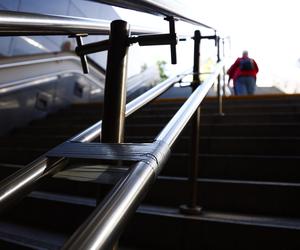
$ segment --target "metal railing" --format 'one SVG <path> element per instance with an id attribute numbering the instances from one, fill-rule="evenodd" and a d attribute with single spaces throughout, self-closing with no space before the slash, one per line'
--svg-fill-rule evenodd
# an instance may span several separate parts
<path id="1" fill-rule="evenodd" d="M 132 0 L 117 0 L 119 1 L 111 0 L 90 0 L 92 1 L 104 3 L 115 6 L 123 7 L 123 8 L 135 10 L 165 17 L 167 16 L 171 16 L 180 20 L 199 26 L 215 30 L 214 28 L 205 24 L 196 18 L 190 18 L 190 11 L 186 10 L 185 5 L 177 4 L 179 3 L 175 1 L 163 0 L 138 0 L 140 1 Z"/>
<path id="2" fill-rule="evenodd" d="M 0 211 L 25 195 L 31 190 L 30 187 L 35 184 L 43 178 L 47 176 L 52 175 L 62 167 L 62 164 L 66 163 L 63 157 L 50 164 L 47 160 L 48 158 L 46 153 L 33 162 L 29 164 L 4 180 L 0 184 Z M 171 77 L 152 88 L 126 105 L 126 117 L 132 114 L 136 111 L 150 102 L 170 88 L 175 83 L 176 83 L 182 79 L 187 71 L 184 71 L 182 75 L 178 75 Z M 101 135 L 102 121 L 99 121 L 87 129 L 70 139 L 69 141 L 76 142 L 91 142 Z"/>
<path id="3" fill-rule="evenodd" d="M 214 73 L 197 88 L 153 142 L 154 150 L 152 153 L 153 158 L 149 157 L 148 161 L 143 161 L 139 162 L 134 166 L 126 177 L 120 181 L 108 195 L 109 198 L 103 203 L 99 204 L 94 211 L 85 222 L 72 236 L 66 243 L 62 249 L 106 249 L 111 246 L 118 236 L 125 224 L 128 217 L 134 212 L 149 189 L 162 169 L 169 156 L 170 150 L 177 138 L 191 118 L 194 113 L 216 80 L 218 75 L 222 72 L 224 62 L 219 62 Z"/>
<path id="4" fill-rule="evenodd" d="M 80 58 L 75 53 L 67 52 L 56 52 L 54 53 L 40 54 L 24 56 L 20 56 L 2 59 L 0 65 L 0 73 L 2 77 L 0 81 L 0 94 L 7 94 L 16 91 L 21 91 L 28 88 L 40 86 L 63 77 L 73 75 L 82 76 L 82 68 Z M 92 59 L 88 58 L 88 60 L 90 67 L 90 74 L 85 74 L 83 77 L 103 91 L 104 87 L 105 70 L 100 66 L 95 63 Z M 150 75 L 151 72 L 147 72 L 148 69 L 138 75 L 134 75 L 128 78 L 128 87 L 127 91 L 131 92 L 135 90 L 137 86 L 141 84 L 141 80 L 145 80 L 144 84 L 149 83 Z M 41 65 L 47 67 L 47 72 L 39 72 L 39 71 Z M 12 73 L 14 69 L 18 70 L 17 77 L 20 79 L 16 80 L 16 74 Z M 10 73 L 13 77 L 8 77 Z M 21 74 L 22 79 L 19 78 Z M 29 75 L 26 75 L 27 71 Z M 39 67 L 38 69 L 34 67 Z"/>
<path id="5" fill-rule="evenodd" d="M 196 39 L 196 31 L 194 37 L 194 71 L 189 71 L 194 77 L 192 84 L 194 90 L 192 94 L 152 143 L 134 144 L 123 143 L 124 116 L 128 116 L 163 93 L 187 75 L 187 71 L 170 78 L 154 87 L 125 106 L 126 92 L 126 86 L 127 54 L 130 43 L 138 42 L 141 46 L 171 44 L 172 62 L 176 62 L 176 53 L 174 49 L 177 42 L 173 16 L 194 23 L 204 25 L 172 11 L 165 10 L 167 5 L 157 6 L 151 3 L 163 1 L 150 1 L 142 0 L 140 4 L 149 10 L 156 9 L 154 12 L 169 16 L 170 33 L 166 34 L 135 37 L 130 37 L 127 23 L 119 20 L 112 22 L 109 40 L 89 45 L 83 45 L 78 42 L 78 55 L 83 56 L 88 53 L 108 50 L 105 96 L 105 102 L 113 102 L 112 92 L 119 97 L 110 105 L 104 105 L 104 114 L 103 123 L 101 121 L 40 157 L 36 160 L 7 178 L 0 183 L 0 212 L 6 208 L 24 197 L 47 176 L 51 176 L 64 168 L 68 162 L 69 157 L 64 150 L 67 145 L 69 152 L 82 150 L 92 144 L 88 144 L 102 134 L 101 143 L 97 143 L 97 151 L 103 149 L 108 150 L 113 146 L 116 150 L 110 150 L 109 158 L 99 155 L 90 156 L 88 158 L 118 160 L 130 160 L 136 162 L 125 177 L 121 179 L 107 196 L 105 200 L 100 203 L 89 217 L 64 245 L 63 249 L 106 249 L 113 246 L 117 240 L 128 218 L 136 209 L 168 159 L 172 146 L 184 128 L 200 105 L 215 81 L 221 82 L 219 76 L 223 69 L 224 63 L 218 56 L 218 62 L 215 71 L 200 85 L 199 73 L 200 39 Z M 82 22 L 80 27 L 77 19 L 60 17 L 59 18 L 37 15 L 23 16 L 25 26 L 15 19 L 9 20 L 11 13 L 7 13 L 5 21 L 0 25 L 3 29 L 2 35 L 18 35 L 18 29 L 25 28 L 20 34 L 50 34 L 54 35 L 63 34 L 78 34 L 84 30 L 90 34 L 102 34 L 109 31 L 105 25 L 99 29 L 90 24 L 90 19 Z M 61 23 L 54 23 L 48 31 L 44 29 L 53 19 Z M 135 1 L 116 1 L 119 3 L 132 5 Z M 137 156 L 130 153 L 139 150 L 143 150 L 143 154 Z M 111 120 L 106 114 L 115 114 L 115 110 L 119 114 Z M 107 125 L 114 125 L 118 123 L 115 129 L 111 129 Z M 137 10 L 141 10 L 139 4 L 135 4 Z M 36 20 L 42 21 L 37 25 Z M 113 106 L 107 110 L 106 106 Z M 217 36 L 213 36 L 217 41 Z"/>
<path id="6" fill-rule="evenodd" d="M 88 18 L 68 17 L 56 15 L 48 15 L 32 13 L 23 12 L 7 11 L 0 10 L 0 36 L 17 36 L 24 35 L 28 36 L 39 35 L 75 35 L 79 34 L 92 35 L 108 35 L 110 31 L 110 22 L 105 20 L 93 19 Z M 151 34 L 160 32 L 160 30 L 147 28 L 133 25 L 131 28 L 131 32 L 136 35 L 141 34 Z"/>

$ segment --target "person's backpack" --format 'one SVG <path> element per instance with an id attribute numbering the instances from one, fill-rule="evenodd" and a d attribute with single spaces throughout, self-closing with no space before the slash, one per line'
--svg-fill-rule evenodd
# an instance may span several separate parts
<path id="1" fill-rule="evenodd" d="M 248 58 L 242 58 L 240 61 L 240 62 L 239 66 L 240 70 L 246 71 L 253 70 L 254 68 L 254 64 L 252 59 Z"/>

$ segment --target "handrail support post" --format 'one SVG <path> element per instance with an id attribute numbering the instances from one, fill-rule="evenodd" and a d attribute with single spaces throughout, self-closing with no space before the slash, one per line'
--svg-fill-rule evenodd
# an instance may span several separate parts
<path id="1" fill-rule="evenodd" d="M 127 74 L 128 48 L 129 27 L 126 21 L 119 20 L 111 22 L 110 45 L 108 50 L 107 63 L 104 97 L 104 106 L 102 130 L 102 137 L 101 142 L 110 143 L 122 143 L 124 138 L 125 111 L 126 105 L 126 96 Z"/>
<path id="2" fill-rule="evenodd" d="M 225 63 L 223 67 L 222 77 L 223 79 L 222 78 L 223 82 L 223 95 L 226 96 L 226 82 L 225 75 L 226 77 L 226 72 Z M 222 39 L 222 57 L 224 60 L 225 56 L 225 42 L 223 37 Z"/>
<path id="3" fill-rule="evenodd" d="M 221 90 L 222 92 L 221 83 L 221 76 L 219 73 L 217 80 L 217 90 L 218 106 L 218 113 L 220 116 L 224 115 L 223 110 L 223 104 L 222 95 Z M 217 53 L 217 62 L 218 64 L 221 60 L 220 55 L 220 37 L 218 36 L 216 37 Z"/>
<path id="4" fill-rule="evenodd" d="M 198 200 L 198 180 L 197 182 L 198 177 L 199 157 L 199 151 L 200 129 L 200 106 L 199 106 L 193 116 L 192 121 L 191 119 L 192 124 L 191 141 L 191 153 L 189 175 L 189 179 L 188 179 L 190 190 L 190 196 L 189 203 L 185 205 L 180 206 L 181 213 L 186 214 L 197 215 L 201 213 L 201 207 L 197 206 Z M 201 34 L 199 30 L 194 31 L 194 59 L 193 72 L 192 91 L 194 92 L 200 84 L 200 54 Z"/>
<path id="5" fill-rule="evenodd" d="M 130 31 L 129 30 L 129 25 L 124 20 L 116 20 L 111 23 L 111 30 L 109 40 L 105 85 L 104 98 L 104 106 L 102 128 L 102 138 L 99 139 L 103 143 L 124 143 L 124 130 L 125 120 L 126 102 L 127 80 L 128 47 L 129 48 L 128 40 Z M 118 250 L 118 238 L 112 247 L 113 250 Z M 97 203 L 100 203 L 100 194 L 97 198 Z"/>

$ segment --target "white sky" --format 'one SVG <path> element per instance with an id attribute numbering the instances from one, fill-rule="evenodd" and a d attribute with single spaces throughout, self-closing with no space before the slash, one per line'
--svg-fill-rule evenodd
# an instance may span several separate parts
<path id="1" fill-rule="evenodd" d="M 261 70 L 258 76 L 258 82 L 267 84 L 275 80 L 291 82 L 296 81 L 300 82 L 300 66 L 298 60 L 300 57 L 300 36 L 299 17 L 300 1 L 294 0 L 272 0 L 253 0 L 249 1 L 233 0 L 182 0 L 177 2 L 185 3 L 183 7 L 189 10 L 192 17 L 196 17 L 202 22 L 214 27 L 218 30 L 231 37 L 231 48 L 232 60 L 241 54 L 242 50 L 247 49 L 250 56 L 256 60 Z M 126 18 L 122 17 L 132 23 L 137 23 L 141 25 L 167 25 L 157 17 L 154 18 L 147 15 L 126 14 Z"/>

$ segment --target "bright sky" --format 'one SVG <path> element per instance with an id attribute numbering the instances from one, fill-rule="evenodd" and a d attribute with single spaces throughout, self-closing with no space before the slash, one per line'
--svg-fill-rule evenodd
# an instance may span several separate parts
<path id="1" fill-rule="evenodd" d="M 296 82 L 300 83 L 300 65 L 299 61 L 300 55 L 300 40 L 299 17 L 300 2 L 296 0 L 272 0 L 274 1 L 260 0 L 243 1 L 237 0 L 182 0 L 177 2 L 184 3 L 185 7 L 194 6 L 189 9 L 191 16 L 196 17 L 202 22 L 214 27 L 223 33 L 231 36 L 231 48 L 232 60 L 241 54 L 242 50 L 248 49 L 250 56 L 256 60 L 261 70 L 258 76 L 258 83 L 270 84 L 275 81 L 286 81 L 290 84 Z M 134 22 L 137 20 L 140 25 L 163 25 L 160 18 L 152 18 L 150 23 L 149 17 L 133 15 L 127 16 L 130 22 Z"/>

